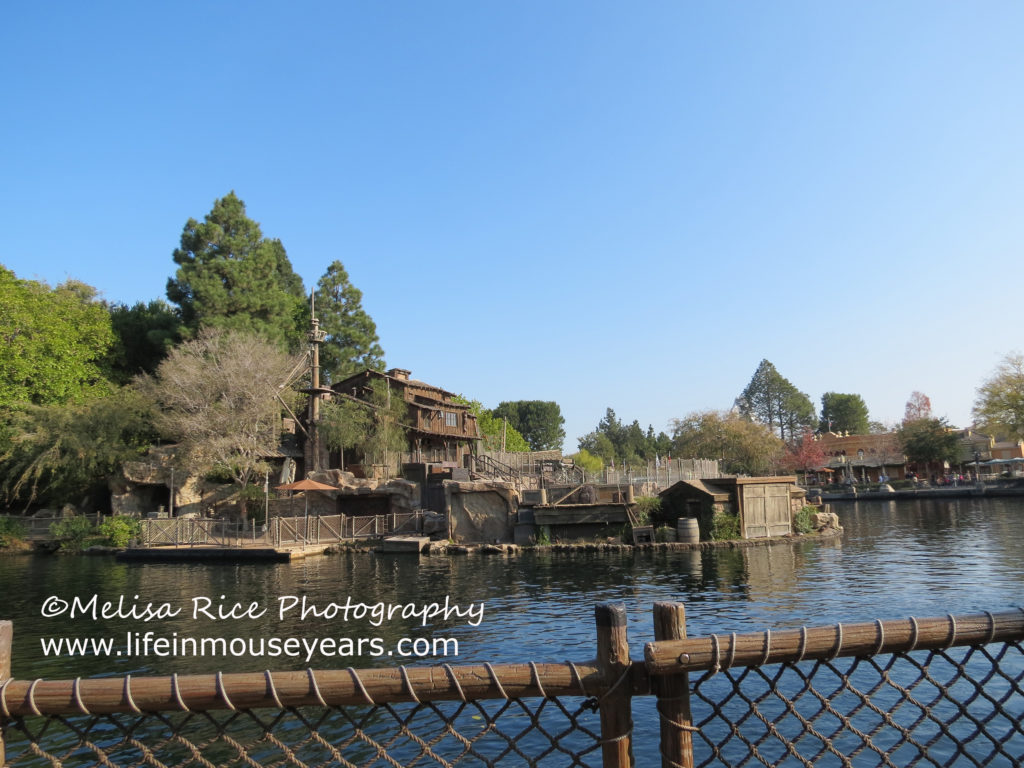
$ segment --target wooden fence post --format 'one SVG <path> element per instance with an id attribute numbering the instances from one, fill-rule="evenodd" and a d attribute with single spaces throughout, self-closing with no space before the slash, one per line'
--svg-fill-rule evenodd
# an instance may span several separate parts
<path id="1" fill-rule="evenodd" d="M 660 723 L 660 745 L 663 768 L 693 768 L 692 721 L 688 672 L 654 679 L 654 690 L 657 696 L 657 707 Z M 659 602 L 654 604 L 654 633 L 656 641 L 686 639 L 684 604 L 679 603 Z"/>
<path id="2" fill-rule="evenodd" d="M 0 622 L 0 683 L 12 677 L 11 665 L 13 626 L 11 621 L 5 620 Z M 0 713 L 0 766 L 6 766 L 4 741 L 6 722 L 2 713 Z"/>
<path id="3" fill-rule="evenodd" d="M 598 604 L 595 609 L 597 629 L 597 665 L 602 671 L 608 690 L 600 701 L 600 714 L 603 768 L 628 768 L 633 765 L 631 742 L 632 719 L 631 714 L 631 683 L 628 677 L 631 662 L 628 647 L 626 611 L 624 604 Z"/>

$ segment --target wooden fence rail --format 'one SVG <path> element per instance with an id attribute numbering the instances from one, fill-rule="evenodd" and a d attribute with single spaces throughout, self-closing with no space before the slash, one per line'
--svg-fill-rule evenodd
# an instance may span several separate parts
<path id="1" fill-rule="evenodd" d="M 246 544 L 261 544 L 274 547 L 337 542 L 351 539 L 379 537 L 399 533 L 417 533 L 423 531 L 423 512 L 417 510 L 407 513 L 391 513 L 384 515 L 360 516 L 337 515 L 327 516 L 274 516 L 268 525 L 257 525 L 253 522 L 237 523 L 215 519 L 193 518 L 141 519 L 141 544 L 146 547 L 176 546 L 181 547 L 208 545 L 227 547 Z"/>
<path id="2" fill-rule="evenodd" d="M 674 675 L 682 672 L 796 662 L 808 660 L 864 656 L 985 644 L 1024 638 L 1024 608 L 1009 612 L 916 619 L 846 624 L 798 630 L 771 631 L 662 641 L 647 644 L 644 649 L 647 668 L 651 675 Z"/>
<path id="3" fill-rule="evenodd" d="M 839 624 L 794 630 L 687 637 L 683 605 L 659 602 L 654 610 L 654 641 L 645 646 L 643 662 L 630 659 L 625 607 L 607 604 L 596 606 L 597 643 L 595 661 L 265 672 L 51 680 L 13 679 L 11 667 L 12 624 L 0 620 L 0 765 L 4 765 L 3 742 L 13 732 L 21 756 L 45 755 L 54 766 L 61 761 L 34 741 L 49 731 L 25 725 L 34 718 L 56 718 L 80 743 L 60 746 L 66 756 L 80 748 L 107 764 L 105 749 L 124 749 L 119 730 L 138 748 L 134 720 L 160 713 L 230 712 L 224 726 L 210 716 L 197 722 L 205 727 L 228 728 L 239 713 L 266 710 L 295 713 L 298 708 L 381 707 L 414 750 L 417 766 L 435 758 L 431 740 L 411 733 L 414 712 L 427 711 L 442 719 L 441 738 L 469 722 L 473 738 L 463 737 L 465 749 L 434 764 L 447 765 L 484 759 L 479 719 L 492 716 L 483 710 L 465 710 L 465 705 L 496 700 L 505 702 L 484 730 L 500 735 L 496 748 L 508 756 L 526 712 L 537 732 L 552 739 L 543 756 L 561 750 L 576 766 L 599 754 L 603 768 L 635 766 L 638 729 L 633 717 L 634 698 L 654 695 L 658 718 L 640 723 L 641 732 L 658 741 L 663 768 L 760 763 L 863 765 L 957 764 L 958 754 L 979 763 L 1021 764 L 1024 755 L 1024 610 L 931 618 Z M 584 700 L 571 719 L 575 752 L 559 748 L 562 731 L 545 731 L 540 723 L 561 696 Z M 331 733 L 346 744 L 370 745 L 389 764 L 403 764 L 386 753 L 397 740 L 386 735 L 370 741 Z M 372 719 L 325 716 L 299 722 L 358 731 Z M 159 745 L 208 743 L 188 740 L 187 719 Z M 598 713 L 599 729 L 593 733 L 575 717 L 587 711 Z M 92 738 L 89 723 L 101 723 L 99 734 L 115 740 L 107 748 Z M 516 765 L 543 763 L 513 749 Z M 245 751 L 232 759 L 256 766 L 260 761 Z M 435 702 L 463 702 L 446 715 Z M 99 716 L 124 718 L 124 724 L 111 728 Z M 722 678 L 724 687 L 709 694 L 701 689 Z M 292 765 L 305 765 L 278 739 Z M 501 734 L 501 716 L 510 717 L 509 734 Z M 270 729 L 253 744 L 277 739 Z M 749 683 L 762 688 L 756 695 L 740 689 Z M 785 673 L 794 669 L 795 680 L 787 690 Z M 412 707 L 409 714 L 390 709 L 394 704 Z M 533 711 L 522 700 L 540 700 Z M 703 673 L 691 686 L 690 672 Z M 254 715 L 249 725 L 268 723 Z M 694 758 L 696 741 L 705 754 Z M 958 656 L 946 656 L 954 647 L 964 652 Z M 882 687 L 883 704 L 873 701 Z M 164 717 L 156 725 L 174 725 Z M 862 718 L 875 718 L 867 729 Z"/>

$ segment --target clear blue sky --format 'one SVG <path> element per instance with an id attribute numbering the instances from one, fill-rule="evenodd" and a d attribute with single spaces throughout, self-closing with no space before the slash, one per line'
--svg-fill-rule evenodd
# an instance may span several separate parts
<path id="1" fill-rule="evenodd" d="M 296 270 L 310 288 L 334 258 L 343 261 L 379 331 L 388 364 L 492 406 L 507 398 L 556 400 L 566 419 L 567 451 L 612 407 L 623 420 L 668 431 L 669 420 L 695 410 L 729 407 L 764 357 L 817 404 L 825 391 L 860 393 L 877 421 L 897 421 L 914 389 L 930 395 L 935 413 L 965 427 L 977 386 L 1007 352 L 1022 349 L 1021 292 L 1024 273 L 1024 4 L 1008 2 L 432 2 L 176 3 L 19 3 L 6 6 L 0 30 L 3 105 L 0 132 L 0 214 L 6 239 L 0 261 L 19 276 L 57 283 L 70 276 L 96 286 L 109 301 L 131 303 L 163 297 L 182 227 L 189 217 L 203 218 L 217 198 L 234 189 L 267 236 L 281 238 Z"/>

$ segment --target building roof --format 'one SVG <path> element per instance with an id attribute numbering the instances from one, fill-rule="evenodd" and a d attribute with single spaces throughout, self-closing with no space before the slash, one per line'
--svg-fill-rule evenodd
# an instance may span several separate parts
<path id="1" fill-rule="evenodd" d="M 730 495 L 728 490 L 713 486 L 710 481 L 697 479 L 695 480 L 680 480 L 658 493 L 659 497 L 664 497 L 676 495 L 681 492 L 694 490 L 712 497 L 716 501 L 727 501 Z"/>
<path id="2" fill-rule="evenodd" d="M 437 393 L 440 399 L 446 401 L 457 396 L 457 394 L 427 383 L 409 378 L 409 371 L 402 369 L 389 369 L 386 373 L 372 369 L 365 369 L 331 385 L 333 390 L 340 391 L 360 384 L 371 378 L 376 378 L 387 381 L 403 388 L 415 388 Z M 451 402 L 452 407 L 469 408 L 461 403 Z"/>

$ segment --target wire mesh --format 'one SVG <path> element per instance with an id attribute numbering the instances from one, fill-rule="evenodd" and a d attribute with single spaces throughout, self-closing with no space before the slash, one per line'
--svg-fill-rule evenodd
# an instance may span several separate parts
<path id="1" fill-rule="evenodd" d="M 171 768 L 227 766 L 275 767 L 280 766 L 337 766 L 365 768 L 384 766 L 600 766 L 600 724 L 593 700 L 580 697 L 551 697 L 547 698 L 431 702 L 361 706 L 314 707 L 225 711 L 29 717 L 11 720 L 6 727 L 7 766 L 157 766 Z"/>
<path id="2" fill-rule="evenodd" d="M 1020 685 L 1024 674 L 1024 653 L 1019 643 L 998 643 L 989 645 L 748 667 L 705 673 L 693 683 L 691 697 L 694 727 L 694 764 L 698 766 L 854 766 L 1017 766 L 1024 763 L 1024 694 Z"/>

